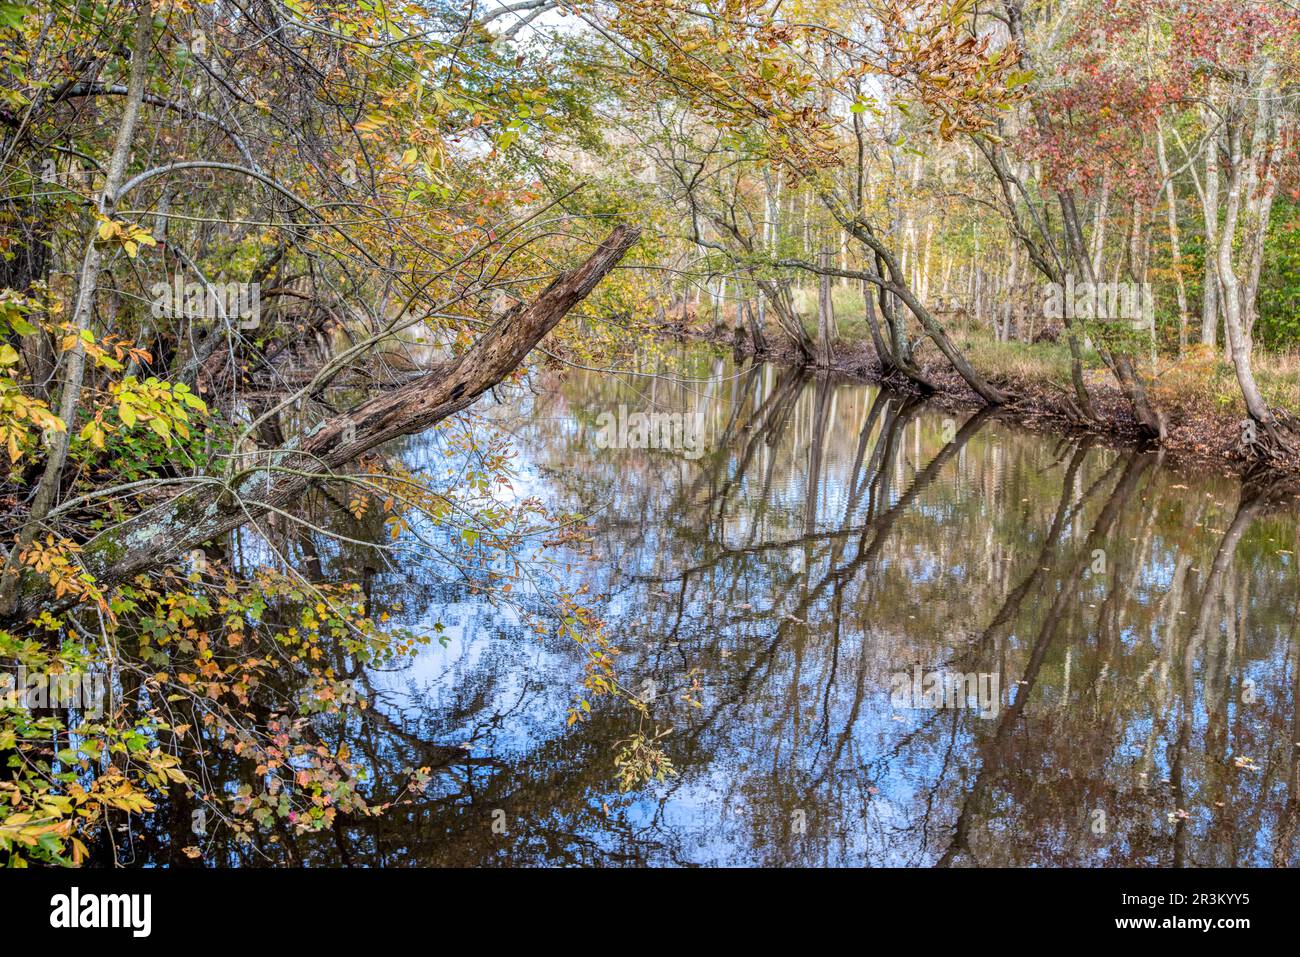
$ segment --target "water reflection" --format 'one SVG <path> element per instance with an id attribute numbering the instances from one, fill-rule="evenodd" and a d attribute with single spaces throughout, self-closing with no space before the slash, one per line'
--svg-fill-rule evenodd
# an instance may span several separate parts
<path id="1" fill-rule="evenodd" d="M 592 551 L 567 574 L 588 584 L 622 654 L 618 667 L 626 685 L 654 691 L 653 717 L 675 729 L 666 742 L 678 776 L 625 796 L 614 783 L 614 747 L 637 723 L 625 706 L 598 704 L 590 721 L 568 728 L 563 719 L 582 666 L 566 642 L 541 640 L 436 564 L 393 566 L 295 525 L 294 549 L 317 577 L 363 578 L 375 598 L 402 600 L 412 622 L 445 622 L 450 640 L 400 672 L 359 675 L 376 704 L 357 727 L 338 729 L 375 774 L 372 798 L 406 800 L 379 820 L 343 820 L 326 836 L 277 835 L 215 848 L 217 861 L 387 865 L 671 864 L 874 865 L 1293 865 L 1300 794 L 1294 511 L 1259 488 L 1168 471 L 1154 455 L 1121 453 L 1080 438 L 1043 437 L 986 415 L 948 412 L 869 387 L 689 352 L 680 381 L 582 372 L 535 385 L 488 412 L 519 447 L 522 472 L 516 491 L 593 517 Z M 668 448 L 597 448 L 595 422 L 621 405 L 644 411 L 703 413 L 705 454 L 694 459 Z M 901 708 L 891 694 L 895 675 L 920 670 L 997 676 L 1001 705 L 991 717 L 969 707 Z M 408 440 L 402 451 L 411 467 L 436 467 L 449 452 L 429 436 Z M 439 767 L 425 795 L 398 795 L 404 767 Z M 147 855 L 181 864 L 180 834 L 157 834 Z M 356 538 L 384 534 L 336 508 L 330 520 Z M 239 778 L 234 762 L 208 776 Z"/>

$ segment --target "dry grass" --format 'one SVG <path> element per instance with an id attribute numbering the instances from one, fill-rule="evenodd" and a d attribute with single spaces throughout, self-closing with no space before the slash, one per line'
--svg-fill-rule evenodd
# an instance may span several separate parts
<path id="1" fill-rule="evenodd" d="M 1300 354 L 1292 353 L 1272 353 L 1258 356 L 1256 364 L 1256 377 L 1262 393 L 1270 404 L 1296 414 L 1300 414 Z"/>
<path id="2" fill-rule="evenodd" d="M 1245 417 L 1245 408 L 1233 366 L 1224 360 L 1221 350 L 1194 345 L 1182 359 L 1162 359 L 1152 389 L 1155 398 L 1173 417 L 1188 420 L 1197 416 L 1211 416 L 1235 421 Z M 1262 395 L 1270 406 L 1296 414 L 1300 412 L 1300 357 L 1293 353 L 1259 353 L 1254 356 L 1253 371 Z"/>
<path id="3" fill-rule="evenodd" d="M 974 367 L 991 381 L 1006 384 L 1021 382 L 1053 384 L 1065 389 L 1070 387 L 1069 349 L 1065 344 L 1045 342 L 1034 344 L 1014 342 L 999 343 L 989 335 L 967 334 L 956 339 L 957 345 L 963 350 Z"/>

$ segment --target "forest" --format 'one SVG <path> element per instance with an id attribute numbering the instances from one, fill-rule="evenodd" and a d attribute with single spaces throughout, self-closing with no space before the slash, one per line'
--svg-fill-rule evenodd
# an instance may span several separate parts
<path id="1" fill-rule="evenodd" d="M 1300 7 L 1284 0 L 151 0 L 0 0 L 0 861 L 11 867 L 356 863 L 764 862 L 1296 864 L 1300 759 L 1277 729 L 1296 723 L 1293 479 L 1300 478 Z M 890 678 L 935 661 L 999 678 L 1007 700 L 899 739 Z M 763 819 L 697 843 L 636 808 L 704 783 L 711 761 Z M 963 773 L 900 781 L 883 767 L 913 746 L 935 762 L 947 732 Z M 1011 771 L 1049 761 L 1090 767 L 1046 798 Z M 986 843 L 979 829 L 1000 812 L 1037 839 L 1012 852 Z M 894 813 L 815 829 L 851 790 L 854 808 L 890 799 Z M 1066 817 L 1094 839 L 1100 810 L 1112 850 L 1046 837 Z M 1267 712 L 1243 718 L 1229 707 L 1243 680 L 1259 681 Z M 772 741 L 789 762 L 765 784 L 744 777 Z M 1080 751 L 1020 738 L 1025 721 L 1043 721 Z M 1124 733 L 1150 737 L 1120 773 Z M 519 728 L 488 747 L 478 735 L 515 719 Z M 1222 821 L 1268 832 L 1254 848 Z M 1178 792 L 1147 800 L 1156 779 Z"/>

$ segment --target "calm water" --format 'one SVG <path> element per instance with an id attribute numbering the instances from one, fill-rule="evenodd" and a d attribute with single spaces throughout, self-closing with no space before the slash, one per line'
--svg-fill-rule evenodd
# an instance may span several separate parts
<path id="1" fill-rule="evenodd" d="M 1294 836 L 1300 814 L 1295 511 L 1233 481 L 1173 473 L 1156 459 L 912 402 L 867 385 L 835 382 L 690 351 L 674 381 L 587 373 L 540 379 L 479 409 L 517 449 L 510 501 L 536 500 L 590 518 L 590 547 L 548 547 L 549 581 L 585 588 L 617 648 L 621 682 L 652 699 L 648 727 L 673 728 L 662 743 L 678 773 L 627 795 L 618 791 L 613 755 L 639 722 L 626 703 L 596 698 L 589 721 L 565 724 L 584 672 L 581 651 L 568 639 L 535 636 L 518 608 L 545 607 L 547 584 L 519 588 L 513 602 L 489 602 L 437 554 L 463 545 L 419 527 L 428 547 L 382 562 L 351 545 L 313 544 L 322 577 L 363 578 L 376 601 L 401 603 L 407 624 L 445 626 L 446 646 L 429 645 L 410 666 L 366 676 L 375 707 L 350 735 L 375 776 L 375 797 L 395 795 L 404 768 L 439 764 L 426 793 L 381 819 L 224 851 L 226 861 L 372 865 L 745 864 L 798 865 L 1291 865 L 1300 857 Z M 598 415 L 626 411 L 701 412 L 703 452 L 597 447 Z M 437 474 L 467 465 L 451 431 L 410 438 L 399 449 L 407 466 Z M 938 707 L 913 691 L 935 672 L 972 681 Z M 471 760 L 447 763 L 446 745 L 469 745 Z M 349 535 L 380 535 L 364 522 Z"/>

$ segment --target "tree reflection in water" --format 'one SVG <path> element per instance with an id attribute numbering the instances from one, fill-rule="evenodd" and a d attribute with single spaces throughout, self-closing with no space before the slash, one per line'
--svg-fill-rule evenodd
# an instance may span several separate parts
<path id="1" fill-rule="evenodd" d="M 591 516 L 594 554 L 567 573 L 590 588 L 618 646 L 624 684 L 657 691 L 652 706 L 678 775 L 629 795 L 618 793 L 612 755 L 637 722 L 624 705 L 596 706 L 590 721 L 566 728 L 565 712 L 582 667 L 565 641 L 539 639 L 436 564 L 382 564 L 367 550 L 295 526 L 276 544 L 318 579 L 362 579 L 371 598 L 402 602 L 412 622 L 450 624 L 447 648 L 430 647 L 406 670 L 356 675 L 373 706 L 355 726 L 321 730 L 365 759 L 374 801 L 395 797 L 409 767 L 436 767 L 427 792 L 375 819 L 339 819 L 331 833 L 303 837 L 282 828 L 243 846 L 217 834 L 210 859 L 220 863 L 503 865 L 551 864 L 1054 865 L 1295 865 L 1299 805 L 1295 521 L 1269 490 L 1168 470 L 1156 456 L 1116 451 L 1082 438 L 1047 437 L 985 415 L 946 412 L 869 386 L 732 363 L 692 348 L 681 380 L 573 372 L 483 412 L 516 437 L 522 465 L 517 492 Z M 705 413 L 706 455 L 694 461 L 670 450 L 598 449 L 591 437 L 596 416 L 618 408 Z M 991 719 L 972 709 L 898 710 L 891 701 L 891 675 L 917 667 L 1000 675 L 1004 707 Z M 190 810 L 178 799 L 137 841 L 136 860 L 186 864 Z M 383 537 L 382 521 L 321 502 L 321 523 L 359 539 Z M 434 435 L 407 439 L 401 451 L 411 468 L 437 466 L 448 453 Z M 236 785 L 249 771 L 220 751 L 207 779 Z"/>

